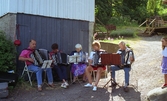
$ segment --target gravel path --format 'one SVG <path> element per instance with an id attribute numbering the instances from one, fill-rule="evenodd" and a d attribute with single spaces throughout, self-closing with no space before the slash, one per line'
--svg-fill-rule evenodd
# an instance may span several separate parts
<path id="1" fill-rule="evenodd" d="M 64 89 L 60 88 L 60 84 L 56 83 L 57 85 L 55 89 L 51 89 L 47 87 L 41 92 L 37 92 L 35 87 L 29 88 L 18 88 L 18 87 L 14 89 L 8 99 L 0 99 L 0 101 L 145 101 L 146 95 L 149 91 L 153 89 L 162 85 L 163 81 L 163 76 L 161 73 L 160 67 L 161 59 L 161 41 L 160 43 L 161 36 L 155 36 L 151 37 L 144 37 L 137 41 L 130 41 L 126 42 L 129 43 L 134 50 L 136 60 L 132 67 L 131 73 L 130 84 L 130 92 L 126 93 L 123 90 L 123 88 L 116 88 L 116 89 L 112 94 L 110 86 L 104 89 L 103 86 L 107 81 L 106 79 L 101 79 L 99 84 L 99 88 L 97 92 L 93 92 L 91 88 L 85 88 L 83 87 L 84 83 L 80 84 L 70 85 L 69 89 Z M 120 85 L 122 85 L 124 80 L 124 73 L 121 69 L 121 71 L 116 72 L 116 78 Z"/>

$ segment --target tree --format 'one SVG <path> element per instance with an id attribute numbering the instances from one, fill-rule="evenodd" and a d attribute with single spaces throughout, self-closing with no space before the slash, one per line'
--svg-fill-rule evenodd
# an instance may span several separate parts
<path id="1" fill-rule="evenodd" d="M 112 16 L 112 0 L 95 0 L 96 10 L 96 17 L 102 22 L 104 23 L 102 24 L 107 24 L 107 22 Z"/>
<path id="2" fill-rule="evenodd" d="M 155 14 L 156 6 L 156 1 L 158 0 L 148 0 L 147 5 L 147 10 L 149 14 L 154 15 Z"/>

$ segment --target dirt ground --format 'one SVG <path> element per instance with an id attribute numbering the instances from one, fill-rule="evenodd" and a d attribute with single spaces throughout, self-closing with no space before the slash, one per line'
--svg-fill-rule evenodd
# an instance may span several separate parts
<path id="1" fill-rule="evenodd" d="M 132 67 L 130 80 L 130 87 L 129 85 L 130 91 L 127 93 L 125 93 L 122 88 L 117 87 L 115 91 L 111 93 L 111 88 L 107 86 L 106 88 L 102 88 L 107 81 L 108 81 L 110 77 L 109 75 L 107 79 L 101 79 L 98 86 L 99 87 L 97 91 L 95 92 L 92 91 L 92 88 L 85 88 L 82 86 L 86 83 L 76 84 L 70 85 L 68 89 L 66 89 L 60 88 L 60 83 L 55 82 L 56 86 L 56 88 L 52 89 L 48 87 L 44 87 L 43 91 L 41 92 L 37 92 L 36 87 L 27 87 L 29 86 L 21 87 L 16 87 L 10 94 L 8 98 L 9 99 L 0 99 L 0 101 L 146 101 L 146 96 L 149 91 L 153 89 L 162 85 L 163 83 L 163 76 L 161 73 L 160 65 L 161 61 L 161 44 L 160 40 L 162 36 L 153 36 L 151 37 L 142 37 L 141 40 L 133 41 L 127 41 L 128 44 L 130 44 L 134 51 L 136 60 Z M 118 81 L 120 86 L 121 84 L 122 86 L 124 79 L 124 71 L 120 71 L 116 72 L 117 83 Z"/>

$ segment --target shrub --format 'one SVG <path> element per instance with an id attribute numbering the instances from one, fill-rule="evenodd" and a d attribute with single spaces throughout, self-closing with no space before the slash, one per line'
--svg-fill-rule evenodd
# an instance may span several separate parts
<path id="1" fill-rule="evenodd" d="M 112 24 L 116 26 L 138 26 L 137 21 L 133 20 L 131 20 L 130 16 L 123 16 L 125 17 L 121 16 L 119 17 L 111 17 L 111 18 L 108 22 L 107 24 Z"/>
<path id="2" fill-rule="evenodd" d="M 134 36 L 133 33 L 134 35 L 134 30 L 130 29 L 118 29 L 120 30 L 113 31 L 111 32 L 110 37 L 116 37 L 120 36 L 129 37 L 133 37 Z"/>
<path id="3" fill-rule="evenodd" d="M 5 71 L 5 72 L 9 70 L 14 70 L 15 68 L 15 61 L 16 53 L 15 55 L 16 51 L 15 53 L 15 48 L 12 41 L 8 40 L 7 39 L 4 32 L 0 31 L 0 71 Z"/>
<path id="4" fill-rule="evenodd" d="M 116 31 L 112 31 L 110 34 L 110 37 L 117 37 L 121 36 L 126 37 L 131 37 L 135 38 L 138 37 L 138 34 L 141 33 L 141 30 L 144 30 L 140 28 L 140 29 L 137 27 L 128 27 L 124 26 L 126 27 L 119 27 Z"/>

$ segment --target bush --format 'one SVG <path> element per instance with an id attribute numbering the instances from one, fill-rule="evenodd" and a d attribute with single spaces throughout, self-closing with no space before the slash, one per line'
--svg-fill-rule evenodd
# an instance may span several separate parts
<path id="1" fill-rule="evenodd" d="M 117 26 L 138 26 L 138 25 L 137 21 L 133 20 L 131 20 L 130 16 L 123 16 L 125 17 L 122 16 L 120 17 L 111 17 L 111 18 L 108 22 L 107 24 L 111 24 Z"/>
<path id="2" fill-rule="evenodd" d="M 137 28 L 136 27 L 132 28 L 134 27 L 125 27 L 123 28 L 117 29 L 116 31 L 112 31 L 110 34 L 110 37 L 117 37 L 121 36 L 126 37 L 137 37 L 137 34 L 139 33 L 136 32 Z"/>
<path id="3" fill-rule="evenodd" d="M 4 32 L 0 31 L 0 71 L 4 71 L 5 72 L 9 70 L 14 70 L 15 68 L 15 61 L 16 53 L 15 55 L 16 51 L 15 53 L 15 48 L 12 41 L 8 40 L 7 39 Z"/>

